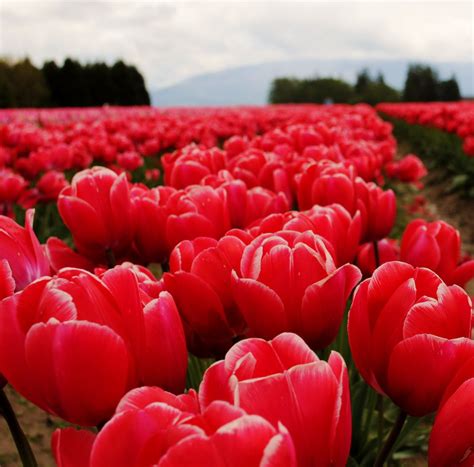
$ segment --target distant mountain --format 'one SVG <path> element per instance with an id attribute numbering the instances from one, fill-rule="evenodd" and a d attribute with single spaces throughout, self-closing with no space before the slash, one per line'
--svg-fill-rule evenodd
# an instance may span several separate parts
<path id="1" fill-rule="evenodd" d="M 305 59 L 268 63 L 239 67 L 195 76 L 172 86 L 155 90 L 151 92 L 152 104 L 159 106 L 194 105 L 211 105 L 264 104 L 267 100 L 271 83 L 274 78 L 286 76 L 302 77 L 319 76 L 329 76 L 340 77 L 354 83 L 357 73 L 364 68 L 368 68 L 374 75 L 380 71 L 384 76 L 387 83 L 396 88 L 402 89 L 406 75 L 408 64 L 414 62 L 406 60 L 329 60 Z M 461 89 L 461 93 L 465 96 L 474 96 L 474 67 L 473 63 L 453 62 L 430 63 L 439 73 L 441 78 L 445 79 L 455 74 Z"/>

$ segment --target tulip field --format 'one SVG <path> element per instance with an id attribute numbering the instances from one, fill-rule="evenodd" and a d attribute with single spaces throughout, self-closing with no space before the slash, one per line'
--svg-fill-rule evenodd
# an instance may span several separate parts
<path id="1" fill-rule="evenodd" d="M 435 170 L 437 178 L 449 180 L 448 187 L 453 191 L 460 192 L 463 197 L 474 199 L 474 101 L 463 101 L 461 102 L 425 103 L 385 103 L 377 105 L 377 109 L 394 124 L 394 132 L 400 140 L 408 141 L 413 150 L 428 157 L 430 168 Z"/>
<path id="2" fill-rule="evenodd" d="M 416 154 L 401 154 L 391 127 L 371 106 L 363 105 L 281 105 L 261 107 L 198 108 L 105 107 L 101 108 L 0 111 L 0 389 L 0 412 L 10 444 L 19 453 L 0 465 L 57 465 L 61 467 L 158 466 L 295 467 L 413 465 L 474 466 L 474 368 L 473 309 L 474 259 L 462 251 L 461 235 L 453 225 L 429 215 L 421 189 L 429 169 Z M 419 104 L 382 104 L 382 112 L 418 123 L 428 123 L 463 136 L 466 156 L 472 155 L 474 105 L 461 103 L 429 108 Z M 23 433 L 29 415 L 17 416 L 11 398 L 26 400 L 55 421 L 48 463 L 38 462 L 35 443 Z"/>

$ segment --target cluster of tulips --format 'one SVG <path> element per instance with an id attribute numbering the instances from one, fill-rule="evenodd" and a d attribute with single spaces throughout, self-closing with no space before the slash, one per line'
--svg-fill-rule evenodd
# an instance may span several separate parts
<path id="1" fill-rule="evenodd" d="M 401 118 L 409 123 L 423 125 L 431 126 L 448 132 L 457 134 L 463 141 L 463 147 L 465 154 L 469 157 L 474 157 L 474 103 L 471 101 L 461 101 L 463 102 L 409 103 L 396 104 L 394 103 L 386 103 L 378 104 L 377 108 L 382 112 L 397 118 Z"/>
<path id="2" fill-rule="evenodd" d="M 444 221 L 414 220 L 407 225 L 399 242 L 388 238 L 397 219 L 396 196 L 384 184 L 387 177 L 418 184 L 427 170 L 414 154 L 395 161 L 396 144 L 389 127 L 368 106 L 291 106 L 249 109 L 177 111 L 185 122 L 201 121 L 188 131 L 192 141 L 198 132 L 225 139 L 221 148 L 200 139 L 157 157 L 158 146 L 148 154 L 133 142 L 138 157 L 159 161 L 164 185 L 150 186 L 136 180 L 137 168 L 116 168 L 122 150 L 102 166 L 83 169 L 70 178 L 61 156 L 45 147 L 21 151 L 22 144 L 6 144 L 18 121 L 0 128 L 0 139 L 11 158 L 1 177 L 0 198 L 6 215 L 0 217 L 0 386 L 7 383 L 38 407 L 77 426 L 57 429 L 52 438 L 52 451 L 59 467 L 115 466 L 344 466 L 350 461 L 381 466 L 397 448 L 397 435 L 414 425 L 405 420 L 436 413 L 429 441 L 429 463 L 434 466 L 471 465 L 474 461 L 474 354 L 472 302 L 465 289 L 474 278 L 474 260 L 462 255 L 459 232 Z M 115 150 L 135 132 L 161 125 L 158 110 L 135 109 L 131 122 L 123 114 L 95 122 L 93 113 L 58 124 L 55 117 L 36 133 L 49 132 L 70 152 L 79 139 L 95 145 L 93 132 L 111 128 Z M 16 176 L 24 179 L 23 192 L 55 187 L 54 196 L 34 201 L 54 204 L 70 235 L 64 238 L 49 237 L 42 245 L 33 230 L 34 209 L 26 210 L 24 228 L 13 218 L 22 196 L 7 198 L 16 187 Z M 20 432 L 2 392 L 0 411 L 7 419 L 25 465 L 35 465 L 33 453 Z M 22 171 L 40 150 L 51 167 L 30 178 Z M 383 400 L 388 398 L 400 411 L 391 429 L 384 414 Z M 241 127 L 231 136 L 219 130 L 217 115 L 225 115 L 227 124 Z M 372 413 L 378 412 L 379 434 L 372 433 Z M 28 132 L 18 131 L 22 142 Z M 163 126 L 170 128 L 167 114 Z"/>

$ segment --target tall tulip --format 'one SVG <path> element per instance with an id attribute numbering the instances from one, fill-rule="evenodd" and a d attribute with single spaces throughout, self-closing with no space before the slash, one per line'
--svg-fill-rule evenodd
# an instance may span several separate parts
<path id="1" fill-rule="evenodd" d="M 226 196 L 225 192 L 206 186 L 190 186 L 171 195 L 166 204 L 169 215 L 167 222 L 166 234 L 170 248 L 173 247 L 183 240 L 190 240 L 201 236 L 205 236 L 215 238 L 219 238 L 227 232 L 231 227 Z"/>
<path id="2" fill-rule="evenodd" d="M 295 444 L 298 466 L 345 466 L 348 457 L 351 439 L 351 414 L 348 378 L 346 366 L 341 356 L 335 352 L 331 353 L 328 362 L 320 361 L 299 336 L 287 332 L 268 342 L 261 339 L 248 339 L 235 344 L 227 354 L 225 360 L 217 362 L 206 371 L 200 388 L 199 395 L 202 408 L 211 407 L 214 400 L 223 400 L 231 402 L 250 414 L 259 415 L 268 420 L 276 427 L 281 423 L 287 428 Z"/>
<path id="3" fill-rule="evenodd" d="M 170 256 L 170 273 L 165 273 L 164 278 L 165 287 L 173 296 L 176 301 L 178 309 L 182 317 L 189 347 L 194 354 L 202 356 L 222 356 L 232 345 L 233 339 L 243 334 L 246 327 L 242 317 L 238 311 L 231 289 L 231 276 L 232 270 L 240 271 L 240 262 L 245 245 L 243 241 L 233 235 L 227 235 L 218 240 L 206 237 L 200 237 L 192 241 L 186 240 L 177 245 Z"/>
<path id="4" fill-rule="evenodd" d="M 31 284 L 21 292 L 0 302 L 0 371 L 21 394 L 47 411 L 73 423 L 84 425 L 96 425 L 108 420 L 119 400 L 128 389 L 144 384 L 155 384 L 178 392 L 184 388 L 187 356 L 182 325 L 172 297 L 164 291 L 156 300 L 141 299 L 138 277 L 130 267 L 117 267 L 104 273 L 101 279 L 83 270 L 65 269 L 53 278 L 42 278 Z"/>
<path id="5" fill-rule="evenodd" d="M 356 290 L 349 314 L 348 328 L 349 340 L 354 361 L 363 378 L 378 392 L 387 395 L 409 415 L 421 416 L 437 410 L 446 387 L 463 362 L 474 355 L 474 341 L 470 340 L 472 324 L 471 310 L 472 306 L 469 296 L 458 286 L 446 286 L 436 274 L 427 269 L 414 267 L 403 262 L 388 262 L 379 267 L 370 278 L 361 283 Z"/>
<path id="6" fill-rule="evenodd" d="M 134 221 L 135 223 L 134 244 L 140 258 L 144 263 L 157 262 L 163 262 L 167 259 L 171 250 L 169 246 L 166 234 L 166 229 L 168 217 L 168 211 L 166 204 L 171 196 L 177 192 L 174 188 L 161 186 L 151 189 L 149 189 L 144 186 L 136 185 L 131 190 Z"/>
<path id="7" fill-rule="evenodd" d="M 234 272 L 232 276 L 233 293 L 239 310 L 247 323 L 249 335 L 269 339 L 284 331 L 297 332 L 312 348 L 323 348 L 331 343 L 336 336 L 340 326 L 348 297 L 352 290 L 360 279 L 361 275 L 357 267 L 349 264 L 337 268 L 325 240 L 309 231 L 303 232 L 286 231 L 273 234 L 263 234 L 254 239 L 244 250 L 240 266 L 240 275 Z"/>
<path id="8" fill-rule="evenodd" d="M 461 263 L 461 241 L 459 231 L 449 224 L 443 221 L 428 222 L 422 219 L 417 219 L 410 222 L 407 226 L 402 237 L 400 256 L 401 260 L 418 267 L 425 267 L 435 271 L 448 285 L 457 284 L 463 287 L 474 278 L 474 260 L 472 260 Z"/>
<path id="9" fill-rule="evenodd" d="M 13 220 L 5 216 L 0 216 L 0 249 L 2 258 L 0 261 L 0 299 L 24 288 L 30 283 L 42 276 L 48 275 L 50 271 L 49 267 L 49 263 L 45 252 L 42 248 L 33 230 L 34 210 L 28 210 L 26 213 L 25 224 L 24 228 L 20 226 Z"/>
<path id="10" fill-rule="evenodd" d="M 112 170 L 102 167 L 94 167 L 78 173 L 73 177 L 71 185 L 63 189 L 58 198 L 58 207 L 60 215 L 72 234 L 74 242 L 79 252 L 95 260 L 105 260 L 110 252 L 117 257 L 126 256 L 131 251 L 134 231 L 134 224 L 132 218 L 132 207 L 129 186 L 125 174 L 118 176 Z"/>

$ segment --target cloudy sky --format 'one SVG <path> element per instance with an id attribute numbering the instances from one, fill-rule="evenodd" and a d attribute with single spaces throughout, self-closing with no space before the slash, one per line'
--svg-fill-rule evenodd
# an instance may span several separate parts
<path id="1" fill-rule="evenodd" d="M 173 84 L 194 75 L 243 65 L 299 58 L 393 58 L 429 61 L 472 61 L 474 54 L 474 1 L 405 1 L 259 2 L 226 1 L 212 2 L 115 1 L 43 0 L 25 2 L 20 0 L 0 0 L 0 55 L 14 57 L 29 56 L 38 66 L 46 59 L 63 60 L 65 56 L 72 56 L 85 61 L 104 60 L 110 63 L 119 57 L 137 65 L 144 74 L 148 85 L 151 89 Z"/>

